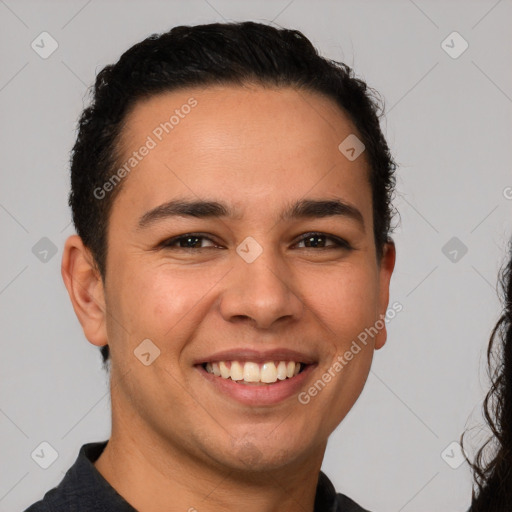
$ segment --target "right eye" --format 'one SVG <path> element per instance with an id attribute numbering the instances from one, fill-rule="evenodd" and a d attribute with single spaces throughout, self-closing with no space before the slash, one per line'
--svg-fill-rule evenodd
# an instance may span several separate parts
<path id="1" fill-rule="evenodd" d="M 162 248 L 171 249 L 205 249 L 213 247 L 217 247 L 213 241 L 208 237 L 202 234 L 198 233 L 189 233 L 174 237 L 164 241 L 160 244 Z M 203 247 L 201 243 L 202 239 L 210 242 L 215 245 Z"/>

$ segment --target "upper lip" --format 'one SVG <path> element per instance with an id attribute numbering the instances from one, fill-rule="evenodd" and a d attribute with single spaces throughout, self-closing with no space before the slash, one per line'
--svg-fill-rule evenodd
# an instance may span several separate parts
<path id="1" fill-rule="evenodd" d="M 312 364 L 317 361 L 313 356 L 300 352 L 283 348 L 277 348 L 265 351 L 253 349 L 244 348 L 242 349 L 232 349 L 220 351 L 199 359 L 194 362 L 195 365 L 211 362 L 228 361 L 248 361 L 262 363 L 273 361 L 289 361 L 300 362 L 306 364 Z"/>

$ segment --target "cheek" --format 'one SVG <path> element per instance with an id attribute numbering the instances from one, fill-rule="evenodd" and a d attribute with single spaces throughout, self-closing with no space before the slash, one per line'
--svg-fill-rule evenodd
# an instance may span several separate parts
<path id="1" fill-rule="evenodd" d="M 186 335 L 188 330 L 187 326 L 194 324 L 194 319 L 199 315 L 203 314 L 208 302 L 208 293 L 223 274 L 219 276 L 189 269 L 184 270 L 169 266 L 161 265 L 148 268 L 146 271 L 137 270 L 130 277 L 126 276 L 124 293 L 121 298 L 123 315 L 129 318 L 133 331 L 147 337 L 164 340 L 168 337 L 175 335 L 177 330 L 181 333 Z"/>
<path id="2" fill-rule="evenodd" d="M 373 271 L 369 269 L 361 268 L 354 265 L 335 273 L 331 273 L 323 279 L 318 275 L 308 283 L 309 295 L 314 301 L 314 308 L 328 324 L 332 332 L 340 335 L 341 339 L 346 340 L 347 336 L 356 336 L 367 327 L 373 324 L 377 318 L 378 304 L 378 284 Z"/>

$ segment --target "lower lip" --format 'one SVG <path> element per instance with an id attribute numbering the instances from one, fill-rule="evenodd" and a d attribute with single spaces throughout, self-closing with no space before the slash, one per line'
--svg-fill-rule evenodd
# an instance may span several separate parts
<path id="1" fill-rule="evenodd" d="M 214 375 L 208 372 L 200 365 L 196 366 L 202 376 L 208 380 L 218 391 L 244 404 L 253 406 L 262 405 L 271 405 L 276 404 L 298 393 L 300 389 L 316 365 L 317 364 L 311 364 L 306 366 L 302 372 L 293 377 L 270 384 L 246 384 L 238 383 L 230 379 L 226 379 Z"/>

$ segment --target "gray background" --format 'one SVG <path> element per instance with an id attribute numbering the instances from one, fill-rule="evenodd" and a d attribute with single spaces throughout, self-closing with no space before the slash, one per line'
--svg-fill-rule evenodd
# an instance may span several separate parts
<path id="1" fill-rule="evenodd" d="M 442 453 L 466 427 L 476 426 L 474 440 L 482 440 L 480 405 L 486 389 L 485 346 L 500 308 L 494 287 L 512 225 L 512 173 L 512 66 L 511 1 L 309 1 L 300 0 L 231 2 L 219 0 L 181 2 L 103 1 L 36 2 L 0 0 L 1 65 L 0 69 L 1 153 L 0 223 L 2 244 L 0 272 L 0 320 L 2 345 L 0 403 L 1 454 L 0 511 L 22 510 L 59 482 L 84 443 L 108 439 L 110 432 L 110 405 L 106 374 L 102 371 L 99 351 L 87 342 L 76 319 L 60 276 L 60 261 L 65 238 L 74 232 L 67 204 L 69 151 L 74 141 L 76 120 L 84 105 L 86 88 L 104 65 L 115 61 L 126 48 L 153 33 L 167 30 L 175 25 L 249 19 L 301 29 L 326 56 L 346 62 L 384 96 L 388 109 L 384 129 L 400 167 L 396 202 L 402 220 L 395 233 L 398 255 L 390 300 L 402 303 L 404 310 L 390 323 L 388 343 L 376 356 L 366 387 L 357 404 L 330 439 L 323 467 L 338 489 L 372 510 L 386 512 L 464 511 L 470 503 L 471 480 L 466 462 L 455 470 L 445 461 L 457 462 L 457 450 Z M 35 463 L 30 454 L 45 440 L 58 451 L 58 459 L 46 470 Z M 456 60 L 447 54 L 440 43 L 456 30 L 470 45 Z M 48 59 L 41 58 L 30 46 L 46 30 L 60 45 Z M 441 250 L 453 236 L 460 240 L 455 263 Z M 58 250 L 43 257 L 34 246 L 46 236 Z M 453 51 L 461 50 L 461 40 L 447 41 Z M 462 258 L 461 243 L 469 250 Z"/>

